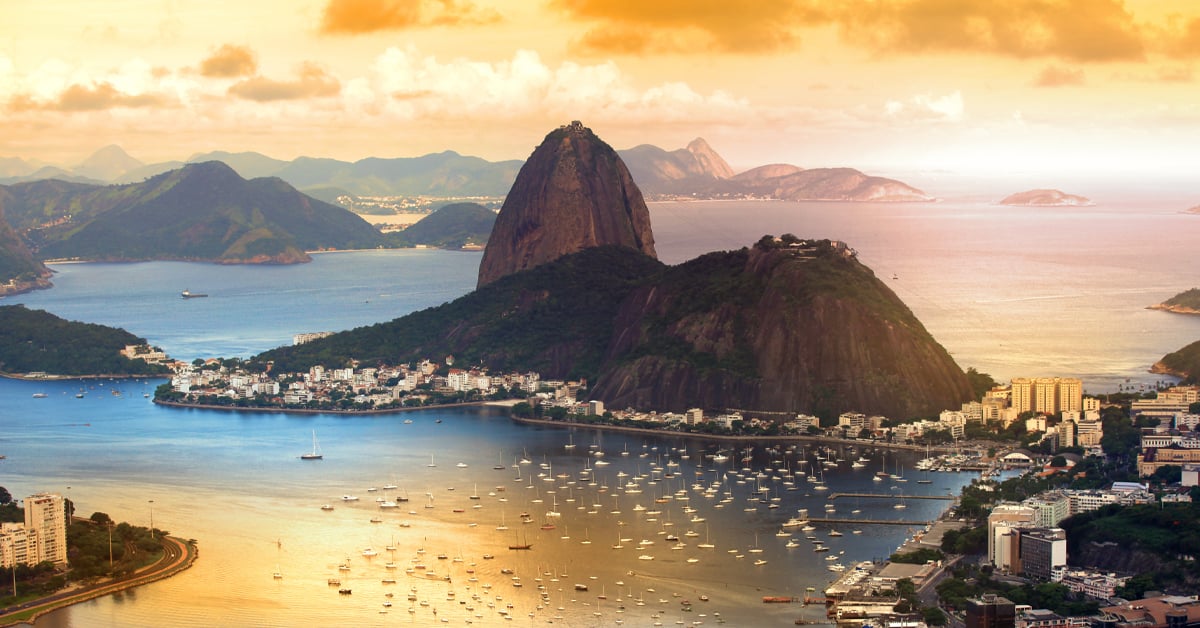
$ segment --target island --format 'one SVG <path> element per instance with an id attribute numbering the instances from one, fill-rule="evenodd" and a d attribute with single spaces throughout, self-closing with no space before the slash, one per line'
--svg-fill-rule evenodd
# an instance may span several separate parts
<path id="1" fill-rule="evenodd" d="M 1056 189 L 1034 189 L 1013 194 L 999 201 L 999 205 L 1014 206 L 1047 207 L 1062 206 L 1066 207 L 1079 206 L 1094 206 L 1094 202 L 1086 197 L 1069 194 Z"/>

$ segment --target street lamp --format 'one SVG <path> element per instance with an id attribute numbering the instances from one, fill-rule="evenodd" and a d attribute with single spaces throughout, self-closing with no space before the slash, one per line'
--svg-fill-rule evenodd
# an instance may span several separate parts
<path id="1" fill-rule="evenodd" d="M 108 534 L 108 545 L 110 561 L 110 576 L 113 575 L 113 560 L 112 539 L 112 535 L 113 523 L 110 518 L 107 524 Z"/>
<path id="2" fill-rule="evenodd" d="M 150 505 L 150 530 L 152 539 L 156 538 L 154 535 L 153 512 L 153 506 L 154 500 L 149 500 L 148 502 Z"/>

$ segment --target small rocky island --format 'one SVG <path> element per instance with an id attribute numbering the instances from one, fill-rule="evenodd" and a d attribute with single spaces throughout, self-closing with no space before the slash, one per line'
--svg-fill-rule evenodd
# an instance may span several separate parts
<path id="1" fill-rule="evenodd" d="M 1193 288 L 1180 293 L 1161 303 L 1149 306 L 1146 309 L 1161 310 L 1182 314 L 1200 315 L 1200 288 Z"/>
<path id="2" fill-rule="evenodd" d="M 1009 206 L 1026 206 L 1043 207 L 1066 206 L 1091 206 L 1095 203 L 1086 197 L 1068 194 L 1056 189 L 1035 189 L 1013 194 L 1001 200 L 998 204 Z"/>

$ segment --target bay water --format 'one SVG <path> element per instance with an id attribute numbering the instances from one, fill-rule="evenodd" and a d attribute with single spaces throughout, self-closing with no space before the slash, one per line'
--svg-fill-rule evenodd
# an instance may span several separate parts
<path id="1" fill-rule="evenodd" d="M 781 624 L 822 610 L 760 604 L 761 595 L 801 595 L 833 579 L 827 564 L 882 558 L 948 503 L 902 496 L 955 494 L 971 474 L 933 473 L 930 484 L 873 481 L 879 469 L 910 477 L 915 455 L 854 452 L 870 461 L 859 470 L 844 463 L 823 473 L 829 491 L 817 491 L 807 477 L 821 471 L 811 449 L 768 451 L 765 444 L 730 450 L 724 464 L 709 459 L 723 444 L 666 437 L 639 437 L 518 426 L 493 409 L 368 416 L 267 414 L 159 408 L 145 398 L 161 380 L 31 382 L 0 380 L 0 483 L 18 497 L 38 491 L 59 491 L 74 500 L 83 516 L 96 511 L 198 540 L 201 560 L 182 576 L 52 613 L 37 623 L 50 626 L 277 625 L 503 623 L 502 609 L 521 622 L 599 625 L 724 618 L 734 625 Z M 1193 244 L 1197 218 L 1170 207 L 1002 208 L 981 203 L 879 204 L 697 202 L 652 204 L 657 248 L 664 262 L 677 263 L 707 251 L 747 246 L 766 233 L 845 240 L 908 305 L 958 362 L 998 376 L 1078 375 L 1090 391 L 1146 384 L 1162 378 L 1144 373 L 1153 360 L 1200 337 L 1200 320 L 1143 309 L 1193 285 L 1200 252 Z M 288 342 L 294 333 L 342 329 L 378 322 L 452 299 L 472 289 L 480 253 L 411 250 L 329 253 L 297 266 L 222 266 L 173 262 L 57 265 L 56 288 L 6 299 L 77 320 L 122 326 L 179 358 L 245 356 Z M 829 525 L 794 535 L 799 547 L 787 548 L 778 526 L 802 507 L 819 517 L 829 502 L 845 517 L 905 519 L 912 525 L 850 525 L 831 538 Z M 302 463 L 315 431 L 326 459 Z M 409 497 L 395 509 L 379 509 L 376 498 Z M 828 499 L 836 492 L 876 493 L 886 497 Z M 326 583 L 332 577 L 354 592 L 344 597 Z M 180 299 L 182 289 L 210 294 L 206 299 Z M 831 552 L 817 553 L 807 534 L 824 542 Z M 668 534 L 678 535 L 686 546 L 675 550 Z M 750 493 L 761 486 L 775 503 Z M 594 487 L 579 474 L 591 467 Z M 507 549 L 527 541 L 529 551 Z M 696 548 L 706 538 L 715 549 Z"/>

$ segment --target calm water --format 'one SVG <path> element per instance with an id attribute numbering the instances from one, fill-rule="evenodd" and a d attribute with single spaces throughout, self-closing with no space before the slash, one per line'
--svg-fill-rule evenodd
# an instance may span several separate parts
<path id="1" fill-rule="evenodd" d="M 818 524 L 813 532 L 794 531 L 797 547 L 788 548 L 779 526 L 802 507 L 820 517 L 831 502 L 838 516 L 923 521 L 935 518 L 948 501 L 904 499 L 904 495 L 948 495 L 970 479 L 970 474 L 933 473 L 931 484 L 872 480 L 873 472 L 886 468 L 915 479 L 914 456 L 863 451 L 872 462 L 852 470 L 850 451 L 837 469 L 823 469 L 810 449 L 772 452 L 758 445 L 744 462 L 742 446 L 721 464 L 705 458 L 718 450 L 712 443 L 523 427 L 487 409 L 365 417 L 250 414 L 157 408 L 141 395 L 156 382 L 114 381 L 86 384 L 86 397 L 75 399 L 79 383 L 0 381 L 6 411 L 0 420 L 3 484 L 18 496 L 37 490 L 60 491 L 74 499 L 84 516 L 100 509 L 119 519 L 157 526 L 199 541 L 202 557 L 193 569 L 172 579 L 55 613 L 39 623 L 51 626 L 430 624 L 436 617 L 493 625 L 508 603 L 517 620 L 579 625 L 610 624 L 621 617 L 634 626 L 719 613 L 734 625 L 791 622 L 803 609 L 760 604 L 761 595 L 797 595 L 833 580 L 828 564 L 885 557 L 920 523 L 904 526 Z M 300 462 L 314 429 L 326 459 Z M 835 492 L 873 492 L 881 498 L 827 500 Z M 409 497 L 394 510 L 378 508 L 376 497 Z M 691 613 L 681 611 L 680 600 L 712 599 Z M 338 578 L 355 593 L 345 598 L 326 579 Z M 806 534 L 823 541 L 830 551 L 818 554 Z M 547 588 L 549 602 L 539 609 L 538 584 Z M 823 474 L 827 492 L 805 478 Z M 519 541 L 533 544 L 528 552 L 507 549 Z M 673 550 L 672 533 L 687 546 Z M 415 587 L 418 604 L 405 600 Z M 393 591 L 391 610 L 381 606 Z M 764 488 L 766 500 L 750 494 Z M 708 539 L 716 548 L 697 548 Z"/>
<path id="2" fill-rule="evenodd" d="M 718 612 L 733 625 L 791 622 L 803 610 L 758 603 L 763 594 L 801 594 L 833 577 L 802 532 L 794 549 L 774 533 L 800 507 L 822 514 L 826 495 L 786 470 L 814 470 L 811 451 L 771 454 L 758 446 L 750 463 L 703 461 L 713 444 L 527 428 L 485 411 L 364 417 L 264 415 L 159 409 L 142 396 L 158 382 L 88 382 L 85 399 L 74 398 L 80 384 L 0 381 L 0 483 L 18 497 L 44 489 L 69 494 L 84 515 L 100 509 L 119 519 L 155 524 L 201 543 L 198 566 L 177 578 L 58 612 L 38 625 L 59 626 L 430 624 L 438 619 L 494 625 L 509 602 L 516 620 L 587 625 L 687 620 Z M 1192 244 L 1198 217 L 1136 206 L 1027 210 L 963 203 L 896 205 L 745 203 L 656 204 L 652 209 L 659 254 L 671 264 L 706 251 L 741 247 L 768 233 L 844 239 L 896 291 L 963 366 L 975 366 L 996 376 L 1077 374 L 1095 391 L 1155 379 L 1143 372 L 1158 357 L 1200 337 L 1200 320 L 1142 309 L 1194 284 L 1200 253 Z M 375 251 L 319 255 L 312 264 L 280 267 L 242 267 L 170 263 L 60 265 L 53 289 L 11 299 L 70 318 L 123 326 L 180 358 L 251 354 L 286 342 L 297 332 L 343 329 L 388 319 L 456 297 L 472 288 L 480 254 L 431 251 Z M 873 482 L 870 476 L 885 463 L 874 453 L 867 468 L 827 470 L 828 492 L 868 490 L 888 498 L 834 501 L 839 515 L 927 520 L 946 506 L 941 500 L 910 500 L 898 511 L 896 495 L 956 491 L 971 476 L 934 473 L 932 484 Z M 863 534 L 829 538 L 827 526 L 813 531 L 844 564 L 890 554 L 908 532 L 907 526 L 860 526 Z M 394 511 L 379 511 L 374 500 L 390 482 L 411 500 Z M 608 452 L 592 486 L 579 477 L 593 443 Z M 327 459 L 303 464 L 295 456 L 308 449 L 315 429 Z M 453 582 L 404 574 L 415 559 Z M 680 612 L 678 600 L 705 593 L 713 599 L 691 613 Z M 775 510 L 748 497 L 758 484 L 780 499 Z M 353 596 L 340 596 L 325 583 L 333 576 L 354 588 Z M 709 536 L 716 549 L 702 551 L 687 530 Z M 912 457 L 888 456 L 886 465 L 912 468 Z M 665 539 L 673 529 L 688 546 L 675 551 Z M 540 529 L 550 510 L 561 513 L 552 531 Z M 519 538 L 534 544 L 528 553 L 507 550 Z M 177 293 L 185 288 L 212 296 L 184 301 Z M 413 586 L 420 602 L 409 615 L 406 595 Z M 639 474 L 642 494 L 620 489 Z M 538 584 L 547 589 L 549 604 L 538 610 Z M 679 491 L 683 498 L 657 505 L 653 499 Z M 501 568 L 512 569 L 524 585 L 516 589 Z M 517 456 L 531 459 L 515 482 Z M 717 487 L 710 498 L 692 484 Z M 380 614 L 388 590 L 395 606 Z M 534 515 L 532 524 L 518 523 L 522 511 Z"/>

